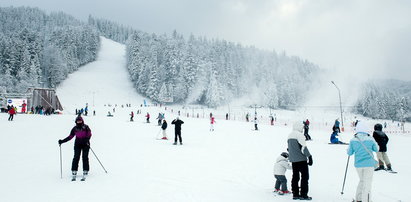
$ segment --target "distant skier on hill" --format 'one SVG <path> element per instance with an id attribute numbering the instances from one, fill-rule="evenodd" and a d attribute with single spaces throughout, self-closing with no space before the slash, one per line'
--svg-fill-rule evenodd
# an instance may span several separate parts
<path id="1" fill-rule="evenodd" d="M 168 139 L 166 134 L 166 130 L 168 125 L 165 119 L 164 119 L 161 127 L 162 131 L 163 137 L 162 139 L 167 140 Z"/>
<path id="2" fill-rule="evenodd" d="M 150 123 L 150 115 L 147 111 L 146 117 L 145 115 L 146 119 L 146 122 L 149 123 Z"/>
<path id="3" fill-rule="evenodd" d="M 180 144 L 181 145 L 182 145 L 181 130 L 181 125 L 185 123 L 177 117 L 177 118 L 172 121 L 172 122 L 170 123 L 175 125 L 175 140 L 173 144 L 176 145 L 177 145 L 177 142 L 179 138 Z"/>
<path id="4" fill-rule="evenodd" d="M 210 131 L 214 131 L 214 125 L 216 122 L 214 117 L 213 115 L 210 119 Z"/>
<path id="5" fill-rule="evenodd" d="M 335 121 L 334 126 L 333 124 L 333 129 L 331 130 L 335 131 L 337 128 L 337 133 L 340 133 L 341 132 L 339 119 L 337 118 Z"/>
<path id="6" fill-rule="evenodd" d="M 134 112 L 132 110 L 130 116 L 130 121 L 133 122 L 134 120 L 133 121 L 134 116 Z"/>
<path id="7" fill-rule="evenodd" d="M 158 120 L 158 125 L 160 126 L 162 122 L 163 118 L 164 120 L 164 115 L 161 113 L 159 113 L 157 118 Z"/>
<path id="8" fill-rule="evenodd" d="M 11 105 L 10 109 L 8 111 L 9 116 L 8 121 L 13 121 L 14 116 L 16 113 L 16 111 L 13 105 Z"/>
<path id="9" fill-rule="evenodd" d="M 311 137 L 308 133 L 309 129 L 309 125 L 310 123 L 308 119 L 305 121 L 303 121 L 304 127 L 304 135 L 306 139 L 307 140 L 311 140 Z"/>
<path id="10" fill-rule="evenodd" d="M 90 146 L 90 139 L 92 135 L 91 131 L 88 125 L 84 124 L 84 119 L 80 116 L 78 116 L 75 120 L 76 125 L 73 127 L 69 135 L 69 136 L 62 140 L 58 140 L 58 144 L 60 145 L 70 140 L 74 137 L 76 137 L 74 145 L 74 158 L 73 158 L 71 170 L 72 170 L 72 181 L 75 181 L 78 169 L 78 166 L 80 158 L 80 154 L 82 153 L 83 173 L 83 180 L 88 175 L 89 169 L 89 161 L 88 157 Z"/>
<path id="11" fill-rule="evenodd" d="M 258 122 L 257 117 L 255 117 L 253 123 L 254 121 L 255 130 L 258 131 Z"/>

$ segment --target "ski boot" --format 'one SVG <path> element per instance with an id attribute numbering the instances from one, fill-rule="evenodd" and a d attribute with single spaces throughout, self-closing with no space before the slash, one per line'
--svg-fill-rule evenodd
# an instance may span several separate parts
<path id="1" fill-rule="evenodd" d="M 72 177 L 71 181 L 76 181 L 77 171 L 72 171 Z"/>
<path id="2" fill-rule="evenodd" d="M 181 143 L 180 141 L 180 145 L 183 145 L 182 141 Z"/>
<path id="3" fill-rule="evenodd" d="M 384 165 L 381 165 L 374 170 L 374 171 L 385 170 Z"/>
<path id="4" fill-rule="evenodd" d="M 81 181 L 85 181 L 88 174 L 88 171 L 83 171 L 83 176 L 81 180 Z"/>
<path id="5" fill-rule="evenodd" d="M 177 142 L 174 142 L 173 145 L 177 145 Z"/>
<path id="6" fill-rule="evenodd" d="M 301 196 L 299 200 L 312 200 L 312 197 L 306 196 Z"/>

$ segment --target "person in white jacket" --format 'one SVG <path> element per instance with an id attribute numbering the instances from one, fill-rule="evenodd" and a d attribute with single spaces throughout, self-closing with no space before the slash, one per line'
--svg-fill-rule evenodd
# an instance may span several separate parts
<path id="1" fill-rule="evenodd" d="M 288 163 L 288 158 L 289 154 L 286 152 L 282 152 L 280 156 L 277 159 L 275 164 L 274 165 L 274 176 L 276 179 L 275 188 L 274 192 L 276 192 L 281 195 L 290 193 L 287 188 L 287 180 L 285 174 L 287 169 L 291 170 L 290 169 L 292 168 L 289 162 Z M 280 187 L 281 185 L 281 189 L 280 191 Z"/>

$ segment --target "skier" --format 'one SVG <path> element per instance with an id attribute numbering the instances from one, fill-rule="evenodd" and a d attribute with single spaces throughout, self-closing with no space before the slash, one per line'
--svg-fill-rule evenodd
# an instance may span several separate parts
<path id="1" fill-rule="evenodd" d="M 303 121 L 304 127 L 304 135 L 306 139 L 307 140 L 311 140 L 311 138 L 309 134 L 308 133 L 309 129 L 309 125 L 310 121 L 309 123 L 308 119 L 305 121 Z"/>
<path id="2" fill-rule="evenodd" d="M 293 200 L 312 200 L 312 197 L 309 197 L 308 194 L 309 187 L 308 186 L 309 174 L 309 170 L 308 166 L 311 166 L 313 163 L 312 156 L 309 151 L 306 145 L 305 138 L 303 134 L 303 127 L 300 121 L 293 124 L 293 131 L 289 134 L 287 142 L 288 142 L 289 159 L 292 164 L 292 172 L 293 170 L 292 178 L 291 187 L 292 185 Z M 299 183 L 300 182 L 301 189 L 300 191 Z M 301 183 L 300 180 L 300 173 L 301 175 Z"/>
<path id="3" fill-rule="evenodd" d="M 88 114 L 88 105 L 87 103 L 85 108 L 84 109 L 84 113 L 86 117 Z"/>
<path id="4" fill-rule="evenodd" d="M 162 122 L 163 116 L 161 113 L 159 113 L 157 118 L 158 120 L 158 125 L 160 126 Z"/>
<path id="5" fill-rule="evenodd" d="M 257 117 L 255 117 L 253 122 L 254 122 L 255 129 L 257 132 L 258 128 L 258 122 Z"/>
<path id="6" fill-rule="evenodd" d="M 185 123 L 177 117 L 177 118 L 173 120 L 171 124 L 174 124 L 175 126 L 175 140 L 173 144 L 173 145 L 177 145 L 177 141 L 179 137 L 180 145 L 182 145 L 181 130 L 181 125 Z"/>
<path id="7" fill-rule="evenodd" d="M 340 133 L 341 132 L 340 128 L 339 124 L 340 126 L 340 123 L 338 117 L 335 121 L 335 122 L 333 126 L 333 132 L 336 128 L 338 131 L 336 132 Z"/>
<path id="8" fill-rule="evenodd" d="M 163 136 L 163 138 L 161 139 L 168 140 L 166 133 L 166 129 L 168 124 L 167 123 L 165 119 L 164 119 L 161 127 Z"/>
<path id="9" fill-rule="evenodd" d="M 134 116 L 134 112 L 132 110 L 130 116 L 130 121 L 133 122 L 134 120 L 133 121 Z"/>
<path id="10" fill-rule="evenodd" d="M 21 111 L 22 113 L 26 113 L 26 107 L 27 105 L 23 99 L 22 110 Z"/>
<path id="11" fill-rule="evenodd" d="M 273 125 L 274 125 L 274 118 L 271 114 L 270 116 L 270 124 Z"/>
<path id="12" fill-rule="evenodd" d="M 146 119 L 146 122 L 149 123 L 150 123 L 149 118 L 150 120 L 150 115 L 147 111 L 146 117 L 145 115 Z"/>
<path id="13" fill-rule="evenodd" d="M 9 116 L 8 121 L 13 121 L 14 116 L 16 113 L 16 111 L 14 107 L 13 106 L 12 104 L 10 108 L 8 111 Z"/>
<path id="14" fill-rule="evenodd" d="M 285 174 L 287 169 L 291 169 L 292 168 L 288 161 L 289 154 L 286 152 L 282 152 L 280 156 L 276 159 L 276 163 L 274 165 L 274 176 L 276 179 L 275 188 L 274 192 L 276 192 L 281 195 L 290 193 L 287 188 L 287 180 Z M 281 185 L 281 189 L 280 191 L 280 187 Z"/>
<path id="15" fill-rule="evenodd" d="M 354 165 L 356 168 L 359 178 L 359 183 L 357 187 L 355 201 L 371 201 L 371 188 L 374 169 L 375 164 L 377 163 L 371 151 L 378 152 L 378 146 L 373 138 L 369 135 L 368 130 L 369 132 L 368 124 L 364 121 L 359 121 L 356 126 L 355 131 L 356 132 L 354 136 L 350 141 L 349 146 L 347 152 L 348 155 L 355 155 L 355 161 Z"/>
<path id="16" fill-rule="evenodd" d="M 249 113 L 247 113 L 246 116 L 246 121 L 249 122 Z"/>
<path id="17" fill-rule="evenodd" d="M 210 131 L 214 131 L 214 125 L 216 122 L 214 117 L 213 115 L 210 119 Z"/>
<path id="18" fill-rule="evenodd" d="M 388 136 L 383 132 L 382 131 L 382 124 L 377 123 L 374 127 L 373 137 L 378 144 L 379 146 L 379 151 L 377 152 L 377 156 L 379 163 L 379 167 L 374 170 L 376 171 L 381 170 L 385 170 L 384 166 L 384 162 L 387 168 L 387 171 L 392 171 L 391 164 L 389 159 L 386 153 L 387 151 L 387 144 L 389 140 Z"/>
<path id="19" fill-rule="evenodd" d="M 92 135 L 89 126 L 85 124 L 83 118 L 79 115 L 75 120 L 76 126 L 73 127 L 71 131 L 69 136 L 62 140 L 58 140 L 59 145 L 60 145 L 70 140 L 75 136 L 76 137 L 74 145 L 74 158 L 73 158 L 71 170 L 72 170 L 72 181 L 75 181 L 78 169 L 78 166 L 80 158 L 80 154 L 82 153 L 83 173 L 83 181 L 88 174 L 89 170 L 89 162 L 88 155 L 90 147 L 90 139 Z"/>
<path id="20" fill-rule="evenodd" d="M 228 120 L 229 116 L 228 112 L 227 114 L 226 112 L 226 120 Z"/>

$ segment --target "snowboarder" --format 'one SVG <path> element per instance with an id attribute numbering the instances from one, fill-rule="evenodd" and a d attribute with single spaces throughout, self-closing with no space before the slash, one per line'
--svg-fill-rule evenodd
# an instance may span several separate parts
<path id="1" fill-rule="evenodd" d="M 166 133 L 167 125 L 168 125 L 165 119 L 164 118 L 162 125 L 161 126 L 163 137 L 162 139 L 167 140 L 168 140 Z"/>
<path id="2" fill-rule="evenodd" d="M 312 156 L 309 151 L 306 145 L 305 138 L 303 134 L 303 126 L 300 121 L 293 124 L 293 131 L 289 134 L 287 142 L 288 142 L 289 159 L 292 164 L 292 172 L 293 170 L 292 178 L 291 187 L 292 185 L 293 200 L 312 200 L 312 197 L 308 197 L 308 190 L 309 170 L 308 166 L 311 166 L 313 163 Z M 300 181 L 300 187 L 298 186 Z M 300 178 L 300 173 L 301 175 L 301 181 Z"/>
<path id="3" fill-rule="evenodd" d="M 287 180 L 285 174 L 287 169 L 291 169 L 292 168 L 289 162 L 288 161 L 289 154 L 286 152 L 282 152 L 281 154 L 276 160 L 273 171 L 274 172 L 274 176 L 276 179 L 275 188 L 274 192 L 276 192 L 281 195 L 290 193 L 287 188 Z M 281 189 L 280 191 L 280 187 L 281 185 Z"/>
<path id="4" fill-rule="evenodd" d="M 258 131 L 258 121 L 256 116 L 254 119 L 254 122 L 255 130 Z"/>
<path id="5" fill-rule="evenodd" d="M 311 138 L 309 134 L 308 135 L 309 127 L 309 123 L 310 123 L 308 119 L 305 121 L 303 121 L 304 127 L 304 135 L 306 139 L 307 140 L 311 140 Z"/>
<path id="6" fill-rule="evenodd" d="M 91 131 L 88 125 L 85 124 L 83 118 L 79 115 L 75 120 L 75 124 L 76 124 L 72 129 L 69 136 L 62 140 L 58 140 L 58 144 L 60 145 L 70 140 L 75 136 L 76 137 L 74 145 L 74 157 L 72 163 L 71 172 L 72 170 L 72 181 L 75 181 L 78 169 L 78 166 L 80 158 L 80 154 L 82 153 L 83 173 L 83 180 L 88 175 L 89 169 L 89 161 L 88 157 L 90 146 L 90 139 L 92 135 Z"/>
<path id="7" fill-rule="evenodd" d="M 382 131 L 382 125 L 378 123 L 374 127 L 373 137 L 378 144 L 379 146 L 379 151 L 377 152 L 377 156 L 379 163 L 379 167 L 374 170 L 376 171 L 381 170 L 385 170 L 384 166 L 384 162 L 387 168 L 387 171 L 392 171 L 391 164 L 389 159 L 386 153 L 387 151 L 387 144 L 389 140 L 388 136 Z"/>
<path id="8" fill-rule="evenodd" d="M 214 131 L 214 125 L 216 122 L 214 117 L 213 115 L 210 119 L 210 131 Z"/>
<path id="9" fill-rule="evenodd" d="M 148 111 L 145 117 L 146 117 L 146 122 L 149 123 L 150 123 L 150 119 L 149 121 L 150 117 L 150 113 L 149 115 Z"/>
<path id="10" fill-rule="evenodd" d="M 134 116 L 134 112 L 132 110 L 130 116 L 130 121 L 133 122 L 134 120 L 133 121 Z"/>
<path id="11" fill-rule="evenodd" d="M 346 143 L 339 141 L 338 136 L 337 138 L 338 134 L 337 130 L 336 128 L 332 134 L 331 133 L 330 142 L 332 144 L 346 144 Z"/>
<path id="12" fill-rule="evenodd" d="M 171 124 L 174 124 L 175 126 L 175 140 L 173 144 L 176 145 L 177 145 L 177 141 L 179 137 L 180 145 L 182 145 L 181 130 L 181 125 L 185 123 L 177 117 L 177 118 L 173 120 Z"/>
<path id="13" fill-rule="evenodd" d="M 355 200 L 358 201 L 371 201 L 371 189 L 374 167 L 377 163 L 373 156 L 372 152 L 378 152 L 378 146 L 373 138 L 368 133 L 369 129 L 368 124 L 364 121 L 359 121 L 356 126 L 355 131 L 356 132 L 354 136 L 350 141 L 349 146 L 347 152 L 348 155 L 355 155 L 355 161 L 354 165 L 356 168 L 359 178 L 359 182 L 357 188 Z"/>
<path id="14" fill-rule="evenodd" d="M 8 121 L 13 121 L 14 116 L 16 113 L 16 111 L 13 105 L 11 105 L 10 109 L 8 111 L 9 116 Z"/>

